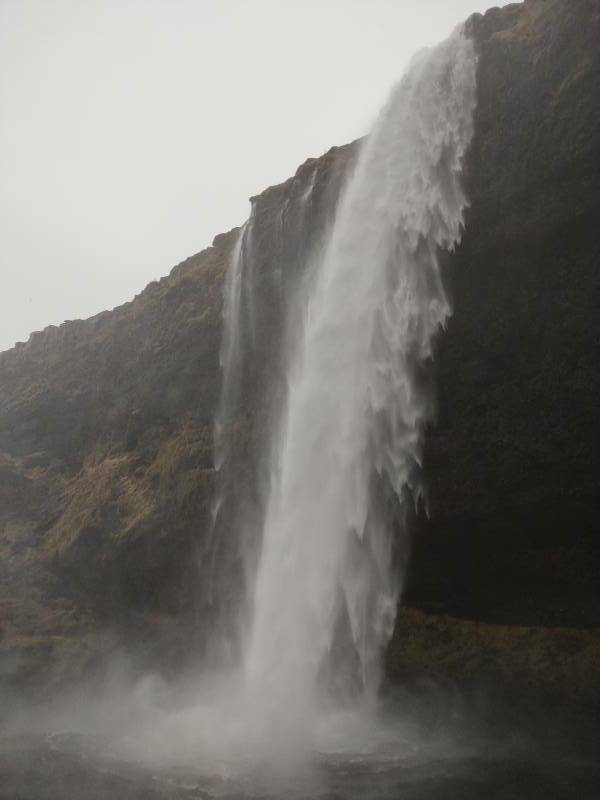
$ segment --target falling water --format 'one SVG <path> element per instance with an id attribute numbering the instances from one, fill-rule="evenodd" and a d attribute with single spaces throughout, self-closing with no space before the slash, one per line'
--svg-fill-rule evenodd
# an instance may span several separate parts
<path id="1" fill-rule="evenodd" d="M 258 700 L 265 715 L 306 716 L 317 702 L 318 679 L 330 668 L 339 631 L 346 629 L 345 663 L 334 665 L 333 672 L 353 672 L 365 689 L 376 687 L 380 651 L 392 633 L 399 588 L 392 557 L 393 527 L 380 499 L 395 494 L 398 506 L 418 496 L 423 430 L 432 413 L 431 397 L 420 377 L 423 364 L 431 359 L 434 337 L 448 319 L 451 309 L 440 277 L 439 250 L 453 248 L 460 238 L 466 201 L 459 178 L 472 133 L 476 63 L 473 44 L 460 33 L 446 42 L 418 56 L 391 95 L 363 149 L 353 175 L 340 202 L 335 223 L 307 309 L 303 335 L 288 372 L 288 399 L 273 455 L 271 491 L 267 506 L 254 600 L 253 624 L 246 651 L 245 666 L 248 691 Z"/>
<path id="2" fill-rule="evenodd" d="M 232 253 L 226 277 L 223 304 L 223 334 L 220 353 L 220 363 L 222 375 L 221 394 L 214 425 L 214 460 L 217 476 L 217 483 L 212 508 L 212 525 L 201 555 L 204 565 L 203 584 L 204 615 L 211 613 L 213 629 L 223 627 L 219 614 L 226 615 L 227 611 L 222 608 L 218 567 L 224 559 L 222 553 L 223 538 L 220 534 L 221 529 L 232 525 L 237 511 L 233 498 L 234 472 L 231 467 L 237 457 L 234 448 L 236 418 L 239 412 L 244 383 L 244 365 L 248 363 L 253 354 L 251 345 L 255 316 L 254 294 L 248 288 L 252 281 L 253 261 L 253 233 L 254 213 L 240 230 Z M 235 643 L 228 637 L 221 637 L 215 629 L 209 646 L 218 653 L 217 658 L 222 659 L 225 652 L 235 649 Z"/>
<path id="3" fill-rule="evenodd" d="M 272 308 L 294 313 L 289 305 L 297 275 L 306 270 L 294 269 L 295 262 L 308 259 L 310 245 L 305 234 L 316 173 L 314 168 L 307 186 L 285 198 L 269 234 L 266 249 L 254 198 L 249 219 L 239 230 L 229 261 L 223 296 L 223 334 L 219 353 L 222 378 L 220 399 L 214 427 L 214 461 L 217 479 L 212 508 L 212 525 L 201 552 L 202 576 L 201 617 L 210 620 L 210 638 L 204 642 L 208 662 L 234 662 L 239 660 L 239 641 L 248 625 L 248 615 L 239 612 L 255 578 L 256 548 L 262 529 L 269 459 L 269 444 L 243 421 L 249 406 L 260 407 L 265 420 L 278 406 L 278 388 L 273 380 L 263 380 L 256 363 L 263 361 L 262 371 L 282 372 L 278 361 L 283 345 L 276 347 L 265 341 L 265 293 L 272 292 Z M 268 359 L 264 353 L 268 349 L 272 352 Z"/>
<path id="4" fill-rule="evenodd" d="M 243 362 L 245 354 L 244 341 L 248 333 L 243 324 L 243 317 L 248 316 L 253 320 L 255 315 L 253 297 L 244 303 L 243 265 L 250 265 L 252 253 L 253 213 L 241 229 L 230 259 L 230 264 L 226 277 L 223 312 L 224 325 L 220 356 L 220 364 L 223 375 L 219 408 L 215 423 L 214 441 L 215 445 L 215 462 L 217 470 L 221 470 L 227 459 L 230 441 L 230 428 L 238 406 Z"/>
<path id="5" fill-rule="evenodd" d="M 300 258 L 310 260 L 308 288 L 296 286 L 295 303 L 305 311 L 301 327 L 288 292 L 276 290 L 292 326 L 281 341 L 293 340 L 286 371 L 287 389 L 271 442 L 264 442 L 264 459 L 248 459 L 245 467 L 269 460 L 271 475 L 267 495 L 258 515 L 251 506 L 230 509 L 242 496 L 230 430 L 247 402 L 266 397 L 245 361 L 261 355 L 269 327 L 261 328 L 257 291 L 273 275 L 274 263 L 266 267 L 259 247 L 263 233 L 257 208 L 241 232 L 231 262 L 226 291 L 222 406 L 216 429 L 217 461 L 225 479 L 229 465 L 231 478 L 223 483 L 216 515 L 223 521 L 216 540 L 240 542 L 261 519 L 261 551 L 246 574 L 224 587 L 243 596 L 251 582 L 241 669 L 205 675 L 194 703 L 148 727 L 135 752 L 195 762 L 204 770 L 221 761 L 236 770 L 254 759 L 278 766 L 307 753 L 378 746 L 387 733 L 368 703 L 348 709 L 348 697 L 373 697 L 378 686 L 380 653 L 392 632 L 400 585 L 395 543 L 402 542 L 403 511 L 419 497 L 423 430 L 433 411 L 423 367 L 431 360 L 434 338 L 451 313 L 440 275 L 439 254 L 459 242 L 466 200 L 460 181 L 463 160 L 472 135 L 476 62 L 473 44 L 459 33 L 438 47 L 419 55 L 392 93 L 361 153 L 339 202 L 335 222 L 319 256 L 300 247 L 311 192 L 300 192 L 276 225 L 275 259 L 283 253 L 283 240 L 293 236 L 292 267 L 300 270 Z M 394 728 L 393 741 L 408 741 Z"/>

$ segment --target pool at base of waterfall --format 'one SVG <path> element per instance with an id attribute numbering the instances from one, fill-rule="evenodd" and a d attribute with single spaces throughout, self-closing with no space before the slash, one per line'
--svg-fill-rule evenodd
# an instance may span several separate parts
<path id="1" fill-rule="evenodd" d="M 201 759 L 174 763 L 139 754 L 138 758 L 124 757 L 114 737 L 67 729 L 33 733 L 4 734 L 0 739 L 0 800 L 172 800 L 266 798 L 361 800 L 455 800 L 549 800 L 567 798 L 590 800 L 600 797 L 599 723 L 593 711 L 532 703 L 524 696 L 462 694 L 434 683 L 422 688 L 388 694 L 372 726 L 361 732 L 351 710 L 327 717 L 314 751 L 296 759 L 276 757 L 221 759 L 201 763 Z"/>

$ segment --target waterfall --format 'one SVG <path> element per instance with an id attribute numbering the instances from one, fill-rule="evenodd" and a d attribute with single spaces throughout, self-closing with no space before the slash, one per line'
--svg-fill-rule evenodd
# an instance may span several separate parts
<path id="1" fill-rule="evenodd" d="M 231 256 L 229 268 L 226 275 L 223 312 L 223 334 L 220 355 L 220 364 L 222 372 L 222 382 L 219 409 L 215 422 L 214 440 L 215 448 L 215 466 L 220 472 L 227 459 L 230 441 L 230 426 L 239 401 L 240 382 L 243 354 L 243 337 L 246 332 L 242 328 L 242 302 L 243 298 L 242 267 L 248 260 L 248 252 L 251 248 L 252 228 L 253 215 L 241 228 Z"/>
<path id="2" fill-rule="evenodd" d="M 300 797 L 320 794 L 312 789 L 311 756 L 333 754 L 337 774 L 339 754 L 395 753 L 394 757 L 414 756 L 413 728 L 399 719 L 378 715 L 375 703 L 381 652 L 392 632 L 400 590 L 404 516 L 422 492 L 421 465 L 424 428 L 434 413 L 428 374 L 436 336 L 452 312 L 440 275 L 440 254 L 460 242 L 466 198 L 461 186 L 461 171 L 474 126 L 476 60 L 473 43 L 458 32 L 441 45 L 418 55 L 390 96 L 341 191 L 332 227 L 306 224 L 316 207 L 323 213 L 321 184 L 306 171 L 277 195 L 289 200 L 284 213 L 257 198 L 232 255 L 225 289 L 222 405 L 215 428 L 215 462 L 220 470 L 211 550 L 204 559 L 205 577 L 217 576 L 209 592 L 217 608 L 210 631 L 217 644 L 223 635 L 225 656 L 208 659 L 197 683 L 176 688 L 174 709 L 160 691 L 149 707 L 140 688 L 143 735 L 120 743 L 118 751 L 155 763 L 195 764 L 202 773 L 254 780 L 252 796 L 287 796 L 290 775 L 295 782 L 306 764 L 310 767 Z M 247 410 L 263 415 L 255 429 L 240 436 L 235 426 L 247 424 Z M 248 795 L 247 784 L 239 783 L 232 796 Z M 263 794 L 260 782 L 265 775 L 273 792 Z M 275 393 L 273 416 L 263 410 Z M 248 556 L 248 539 L 260 548 Z"/>
<path id="3" fill-rule="evenodd" d="M 267 344 L 272 353 L 269 361 L 265 356 L 265 309 L 258 304 L 265 299 L 265 286 L 269 286 L 273 296 L 272 309 L 285 309 L 291 316 L 290 296 L 299 295 L 292 287 L 303 270 L 295 268 L 295 260 L 309 258 L 310 246 L 304 233 L 317 171 L 315 167 L 306 186 L 300 180 L 296 191 L 282 203 L 268 238 L 257 224 L 257 209 L 253 198 L 250 217 L 239 230 L 230 258 L 225 280 L 222 311 L 223 331 L 220 350 L 221 388 L 219 404 L 214 425 L 214 463 L 217 477 L 212 509 L 212 523 L 210 533 L 201 552 L 203 614 L 211 621 L 211 637 L 207 643 L 210 662 L 235 662 L 239 657 L 239 641 L 249 619 L 239 608 L 254 581 L 256 550 L 255 543 L 261 534 L 268 456 L 269 442 L 264 441 L 243 419 L 249 407 L 260 407 L 266 419 L 280 405 L 274 381 L 264 381 L 256 363 L 263 360 L 262 371 L 280 371 L 279 348 Z M 265 238 L 270 246 L 265 254 Z"/>
<path id="4" fill-rule="evenodd" d="M 322 674 L 349 674 L 369 691 L 377 685 L 379 654 L 392 632 L 400 587 L 393 561 L 394 524 L 386 510 L 386 498 L 395 497 L 396 527 L 402 519 L 402 507 L 420 495 L 420 469 L 424 427 L 432 415 L 432 399 L 421 373 L 431 359 L 434 339 L 452 312 L 440 275 L 439 251 L 453 248 L 460 239 L 466 202 L 460 179 L 464 157 L 472 135 L 476 64 L 473 44 L 460 32 L 436 48 L 420 53 L 392 92 L 360 154 L 355 170 L 340 200 L 335 224 L 321 259 L 305 315 L 303 333 L 288 367 L 288 397 L 271 454 L 271 480 L 253 601 L 252 626 L 246 646 L 244 664 L 246 687 L 265 715 L 306 715 L 318 702 L 318 685 Z M 341 660 L 334 661 L 337 637 L 344 640 Z"/>

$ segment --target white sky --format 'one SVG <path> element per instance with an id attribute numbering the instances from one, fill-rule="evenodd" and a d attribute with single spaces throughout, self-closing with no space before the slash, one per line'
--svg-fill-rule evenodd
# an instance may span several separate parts
<path id="1" fill-rule="evenodd" d="M 300 162 L 365 133 L 388 91 L 415 50 L 444 38 L 458 22 L 492 4 L 489 0 L 0 0 L 0 351 L 49 324 L 90 315 L 123 302 L 185 258 L 209 245 L 214 235 L 245 221 L 249 196 L 292 175 Z"/>

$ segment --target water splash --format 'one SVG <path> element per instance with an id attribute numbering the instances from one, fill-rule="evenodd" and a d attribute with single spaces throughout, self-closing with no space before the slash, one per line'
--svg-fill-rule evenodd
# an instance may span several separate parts
<path id="1" fill-rule="evenodd" d="M 463 160 L 472 135 L 476 64 L 473 44 L 460 33 L 438 47 L 420 54 L 392 93 L 362 151 L 353 176 L 344 193 L 308 307 L 302 339 L 289 370 L 288 400 L 273 456 L 271 490 L 267 506 L 254 601 L 254 619 L 245 659 L 247 688 L 264 713 L 287 725 L 290 718 L 310 717 L 316 703 L 320 674 L 348 672 L 370 691 L 377 685 L 379 654 L 392 632 L 399 589 L 392 557 L 394 530 L 381 498 L 395 497 L 400 507 L 407 502 L 406 491 L 418 496 L 423 430 L 433 411 L 430 394 L 421 378 L 422 366 L 431 359 L 434 338 L 452 312 L 441 280 L 438 256 L 440 249 L 451 249 L 460 239 L 466 202 L 460 181 Z M 335 661 L 336 638 L 345 640 L 342 659 Z"/>

